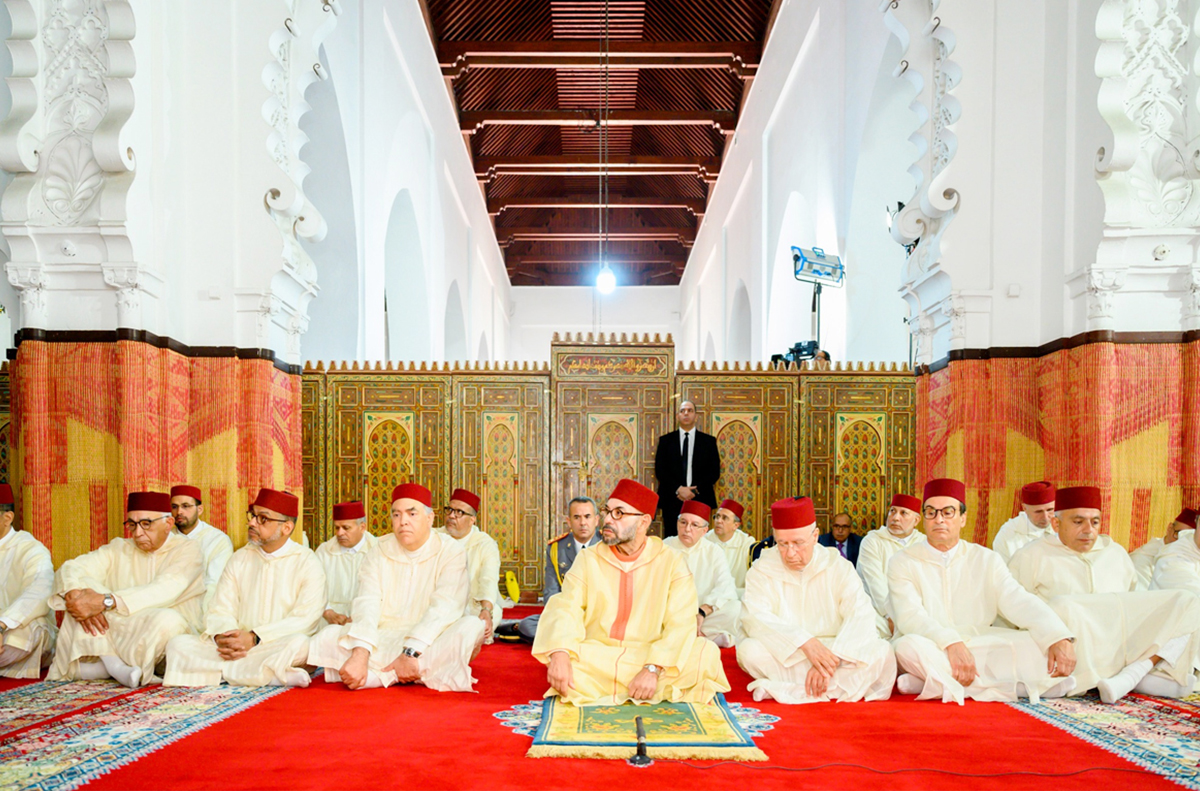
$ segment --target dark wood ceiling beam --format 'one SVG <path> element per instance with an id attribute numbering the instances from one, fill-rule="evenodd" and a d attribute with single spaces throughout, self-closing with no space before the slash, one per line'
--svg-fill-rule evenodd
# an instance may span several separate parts
<path id="1" fill-rule="evenodd" d="M 510 68 L 596 69 L 602 66 L 601 41 L 589 39 L 568 39 L 564 40 L 511 42 L 488 41 L 466 42 L 459 41 L 441 42 L 437 48 L 439 60 L 444 75 L 454 79 L 472 68 Z M 672 42 L 616 40 L 609 43 L 608 64 L 610 69 L 680 68 L 708 68 L 727 69 L 742 78 L 753 76 L 760 61 L 762 49 L 759 42 Z"/>
<path id="2" fill-rule="evenodd" d="M 488 110 L 484 111 L 468 111 L 460 113 L 460 126 L 463 131 L 473 133 L 488 125 L 517 125 L 598 128 L 601 124 L 600 115 L 597 111 L 583 110 L 551 110 L 535 111 L 513 110 Z M 604 125 L 611 127 L 638 126 L 708 126 L 723 132 L 732 131 L 736 125 L 736 114 L 731 111 L 676 111 L 610 110 Z"/>
<path id="3" fill-rule="evenodd" d="M 513 196 L 488 198 L 487 203 L 489 215 L 497 215 L 510 208 L 599 208 L 601 201 L 595 196 L 590 197 L 582 196 L 567 197 L 553 196 Z M 706 198 L 658 196 L 651 197 L 618 195 L 609 197 L 606 203 L 606 208 L 651 208 L 655 209 L 674 208 L 683 208 L 698 216 L 703 216 L 706 208 Z"/>
<path id="4" fill-rule="evenodd" d="M 593 250 L 586 253 L 566 253 L 557 255 L 537 252 L 525 253 L 517 253 L 509 251 L 506 255 L 505 264 L 510 268 L 532 266 L 559 265 L 585 265 L 597 263 L 597 254 Z M 667 254 L 647 255 L 617 253 L 607 256 L 611 266 L 635 266 L 682 267 L 686 262 L 686 255 L 671 255 Z"/>
<path id="5" fill-rule="evenodd" d="M 487 183 L 499 175 L 569 176 L 597 176 L 601 167 L 597 158 L 590 156 L 565 155 L 551 156 L 476 157 L 475 162 L 476 178 Z M 637 175 L 693 175 L 701 179 L 715 181 L 720 169 L 720 159 L 716 157 L 684 157 L 630 156 L 605 163 L 610 175 L 630 176 Z"/>
<path id="6" fill-rule="evenodd" d="M 598 241 L 598 232 L 593 228 L 585 228 L 574 226 L 553 229 L 544 227 L 515 226 L 496 228 L 496 235 L 501 247 L 506 247 L 515 242 L 528 241 Z M 607 231 L 606 238 L 612 241 L 673 241 L 689 247 L 695 242 L 696 229 L 691 227 L 644 227 L 616 226 Z"/>

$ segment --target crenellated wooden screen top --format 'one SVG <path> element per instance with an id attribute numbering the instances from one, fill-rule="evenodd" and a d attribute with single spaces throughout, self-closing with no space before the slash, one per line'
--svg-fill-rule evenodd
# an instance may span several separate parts
<path id="1" fill-rule="evenodd" d="M 914 484 L 915 382 L 907 367 L 839 364 L 818 371 L 806 364 L 777 367 L 762 364 L 676 365 L 672 336 L 555 335 L 548 363 L 308 364 L 303 373 L 302 401 L 305 528 L 313 545 L 332 537 L 331 505 L 345 500 L 363 500 L 373 533 L 389 531 L 390 490 L 401 481 L 416 480 L 430 488 L 440 510 L 454 487 L 469 487 L 484 500 L 478 524 L 501 545 L 502 571 L 514 571 L 528 600 L 535 600 L 541 588 L 545 542 L 564 531 L 566 503 L 583 494 L 603 502 L 617 479 L 631 476 L 654 488 L 653 463 L 658 436 L 674 428 L 678 404 L 685 399 L 696 403 L 700 429 L 717 436 L 724 466 L 717 497 L 734 497 L 746 507 L 745 529 L 759 537 L 769 532 L 769 504 L 779 498 L 802 494 L 813 496 L 822 529 L 838 511 L 850 513 L 860 534 L 879 526 L 892 492 L 911 492 Z"/>

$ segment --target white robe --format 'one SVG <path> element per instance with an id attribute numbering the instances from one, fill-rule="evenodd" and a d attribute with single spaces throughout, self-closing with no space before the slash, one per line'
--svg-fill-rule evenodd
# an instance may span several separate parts
<path id="1" fill-rule="evenodd" d="M 201 520 L 191 532 L 183 535 L 190 540 L 198 542 L 201 546 L 204 568 L 203 579 L 206 591 L 203 601 L 203 610 L 206 612 L 224 568 L 234 551 L 231 539 L 224 532 Z"/>
<path id="2" fill-rule="evenodd" d="M 498 624 L 503 616 L 499 586 L 500 572 L 500 554 L 497 542 L 490 536 L 473 526 L 470 532 L 463 539 L 454 539 L 445 528 L 436 528 L 435 531 L 457 542 L 466 550 L 468 569 L 470 580 L 470 590 L 466 613 L 470 615 L 478 616 L 482 609 L 481 603 L 486 601 L 492 604 L 492 621 L 494 625 Z"/>
<path id="3" fill-rule="evenodd" d="M 1183 590 L 1200 597 L 1200 548 L 1196 544 L 1194 530 L 1181 533 L 1180 539 L 1168 546 L 1155 564 L 1151 588 L 1155 590 Z"/>
<path id="4" fill-rule="evenodd" d="M 340 682 L 339 668 L 348 660 L 354 648 L 361 647 L 370 651 L 369 668 L 379 674 L 386 687 L 397 682 L 394 672 L 385 670 L 407 646 L 421 652 L 418 662 L 422 685 L 440 691 L 471 691 L 474 683 L 469 664 L 476 648 L 481 646 L 486 626 L 475 614 L 465 614 L 471 586 L 465 547 L 449 535 L 435 530 L 421 547 L 410 553 L 393 535 L 383 536 L 367 555 L 360 570 L 359 592 L 352 605 L 352 622 L 343 626 L 327 625 L 311 643 L 308 662 L 325 668 L 325 681 Z"/>
<path id="5" fill-rule="evenodd" d="M 1049 603 L 1075 635 L 1077 665 L 1074 674 L 1077 684 L 1072 694 L 1083 694 L 1103 679 L 1117 675 L 1127 665 L 1152 656 L 1171 639 L 1179 636 L 1194 635 L 1168 674 L 1177 682 L 1184 682 L 1200 657 L 1200 642 L 1193 633 L 1200 627 L 1200 600 L 1182 591 L 1139 591 L 1140 582 L 1126 549 L 1102 534 L 1091 550 L 1083 554 L 1064 545 L 1054 533 L 1019 550 L 1009 564 L 1015 578 L 1028 590 Z"/>
<path id="6" fill-rule="evenodd" d="M 892 631 L 887 622 L 891 615 L 887 608 L 888 598 L 887 568 L 892 556 L 904 549 L 926 540 L 925 535 L 914 529 L 909 535 L 902 538 L 892 535 L 885 525 L 866 534 L 861 541 L 856 569 L 862 581 L 863 586 L 873 605 L 876 615 L 875 623 L 879 636 L 885 639 L 891 639 Z"/>
<path id="7" fill-rule="evenodd" d="M 1018 550 L 1030 543 L 1054 532 L 1049 526 L 1042 528 L 1035 527 L 1023 510 L 1014 517 L 1004 523 L 993 540 L 992 548 L 1003 560 L 1007 564 Z"/>
<path id="8" fill-rule="evenodd" d="M 309 639 L 315 632 L 325 606 L 325 582 L 323 570 L 313 551 L 290 539 L 273 553 L 267 554 L 258 545 L 248 544 L 236 552 L 227 564 L 209 607 L 201 636 L 184 635 L 173 639 L 168 647 L 164 684 L 168 686 L 213 686 L 225 681 L 233 685 L 254 686 L 278 685 L 307 686 L 311 677 L 300 668 L 307 656 Z M 229 662 L 219 656 L 213 636 L 236 630 L 253 631 L 261 641 L 243 657 Z"/>
<path id="9" fill-rule="evenodd" d="M 664 538 L 663 545 L 679 552 L 684 556 L 696 586 L 699 604 L 714 607 L 713 612 L 705 617 L 701 625 L 701 634 L 724 647 L 734 646 L 741 632 L 739 624 L 741 608 L 732 576 L 729 572 L 726 557 L 719 547 L 702 539 L 688 549 L 677 536 Z"/>
<path id="10" fill-rule="evenodd" d="M 153 683 L 155 666 L 172 638 L 195 632 L 199 626 L 204 593 L 202 552 L 199 544 L 171 530 L 160 549 L 150 553 L 139 550 L 132 539 L 115 538 L 100 548 L 65 562 L 57 573 L 50 605 L 54 610 L 66 610 L 64 594 L 72 590 L 87 589 L 115 595 L 117 606 L 105 614 L 110 629 L 103 635 L 89 635 L 70 614 L 64 616 L 54 659 L 47 680 L 70 680 L 79 678 L 79 660 L 84 657 L 115 656 L 124 664 L 141 670 L 142 683 Z"/>
<path id="11" fill-rule="evenodd" d="M 1176 541 L 1169 545 L 1165 543 L 1163 538 L 1154 538 L 1129 554 L 1138 574 L 1142 589 L 1151 589 L 1157 561 L 1166 553 L 1169 548 L 1181 541 L 1194 541 L 1195 532 L 1191 530 L 1184 530 L 1179 533 Z"/>
<path id="12" fill-rule="evenodd" d="M 32 534 L 12 528 L 0 542 L 0 621 L 5 624 L 7 630 L 0 635 L 0 647 L 27 654 L 0 668 L 0 676 L 12 678 L 36 678 L 40 676 L 44 656 L 48 657 L 53 650 L 57 629 L 55 618 L 47 602 L 53 590 L 54 570 L 49 552 Z"/>
<path id="13" fill-rule="evenodd" d="M 320 544 L 315 551 L 325 574 L 326 582 L 326 608 L 344 616 L 350 615 L 351 605 L 357 594 L 358 584 L 358 574 L 363 560 L 367 554 L 377 543 L 377 538 L 368 532 L 365 532 L 356 546 L 348 548 L 341 546 L 338 542 L 336 536 Z"/>
<path id="14" fill-rule="evenodd" d="M 787 568 L 775 547 L 766 549 L 748 573 L 743 608 L 744 637 L 737 646 L 738 664 L 756 679 L 747 687 L 757 701 L 769 697 L 784 703 L 807 703 L 835 699 L 841 702 L 889 699 L 896 675 L 896 662 L 890 645 L 876 634 L 874 611 L 853 566 L 834 549 L 817 545 L 810 563 L 800 572 Z M 842 661 L 821 698 L 808 697 L 805 681 L 812 666 L 801 647 L 815 637 Z"/>
<path id="15" fill-rule="evenodd" d="M 962 704 L 966 697 L 984 701 L 1016 701 L 1021 683 L 1032 700 L 1061 681 L 1049 677 L 1046 650 L 1057 641 L 1074 636 L 1052 608 L 1019 585 L 995 551 L 960 540 L 949 554 L 939 551 L 924 541 L 893 555 L 888 567 L 889 605 L 899 637 L 893 643 L 900 672 L 912 674 L 926 682 L 917 699 L 937 698 Z M 962 641 L 975 657 L 978 678 L 966 688 L 953 678 L 946 647 Z M 992 626 L 998 614 L 1020 629 Z"/>
<path id="16" fill-rule="evenodd" d="M 724 553 L 739 599 L 743 597 L 745 586 L 745 578 L 750 565 L 750 553 L 756 541 L 753 537 L 741 530 L 735 530 L 728 541 L 722 541 L 715 530 L 711 530 L 706 534 L 705 539 L 711 541 Z"/>

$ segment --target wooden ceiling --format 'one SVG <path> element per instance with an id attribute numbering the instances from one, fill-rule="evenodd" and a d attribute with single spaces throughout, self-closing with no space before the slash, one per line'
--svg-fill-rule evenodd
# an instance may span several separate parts
<path id="1" fill-rule="evenodd" d="M 425 0 L 427 21 L 496 230 L 513 285 L 593 285 L 599 268 L 600 132 L 603 80 L 600 56 L 605 25 L 605 0 Z M 671 285 L 679 282 L 751 80 L 756 72 L 774 10 L 771 0 L 609 0 L 607 257 L 621 285 Z"/>

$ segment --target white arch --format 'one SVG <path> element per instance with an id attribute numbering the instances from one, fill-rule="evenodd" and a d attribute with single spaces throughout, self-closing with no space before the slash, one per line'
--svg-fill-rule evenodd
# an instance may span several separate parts
<path id="1" fill-rule="evenodd" d="M 481 362 L 490 360 L 489 346 L 486 334 L 480 334 L 478 349 L 476 359 Z"/>
<path id="2" fill-rule="evenodd" d="M 703 360 L 715 363 L 717 360 L 717 356 L 714 339 L 711 331 L 707 333 L 705 344 Z"/>
<path id="3" fill-rule="evenodd" d="M 739 280 L 735 290 L 729 323 L 727 348 L 725 356 L 727 360 L 749 362 L 752 354 L 752 311 L 747 288 L 744 281 Z"/>
<path id="4" fill-rule="evenodd" d="M 461 295 L 457 280 L 452 283 L 447 296 L 444 318 L 444 347 L 443 360 L 468 360 L 466 326 Z"/>
<path id="5" fill-rule="evenodd" d="M 425 268 L 417 217 L 409 191 L 405 188 L 396 195 L 389 215 L 384 247 L 385 289 L 385 303 L 387 307 L 387 354 L 391 361 L 430 361 L 432 352 Z"/>

